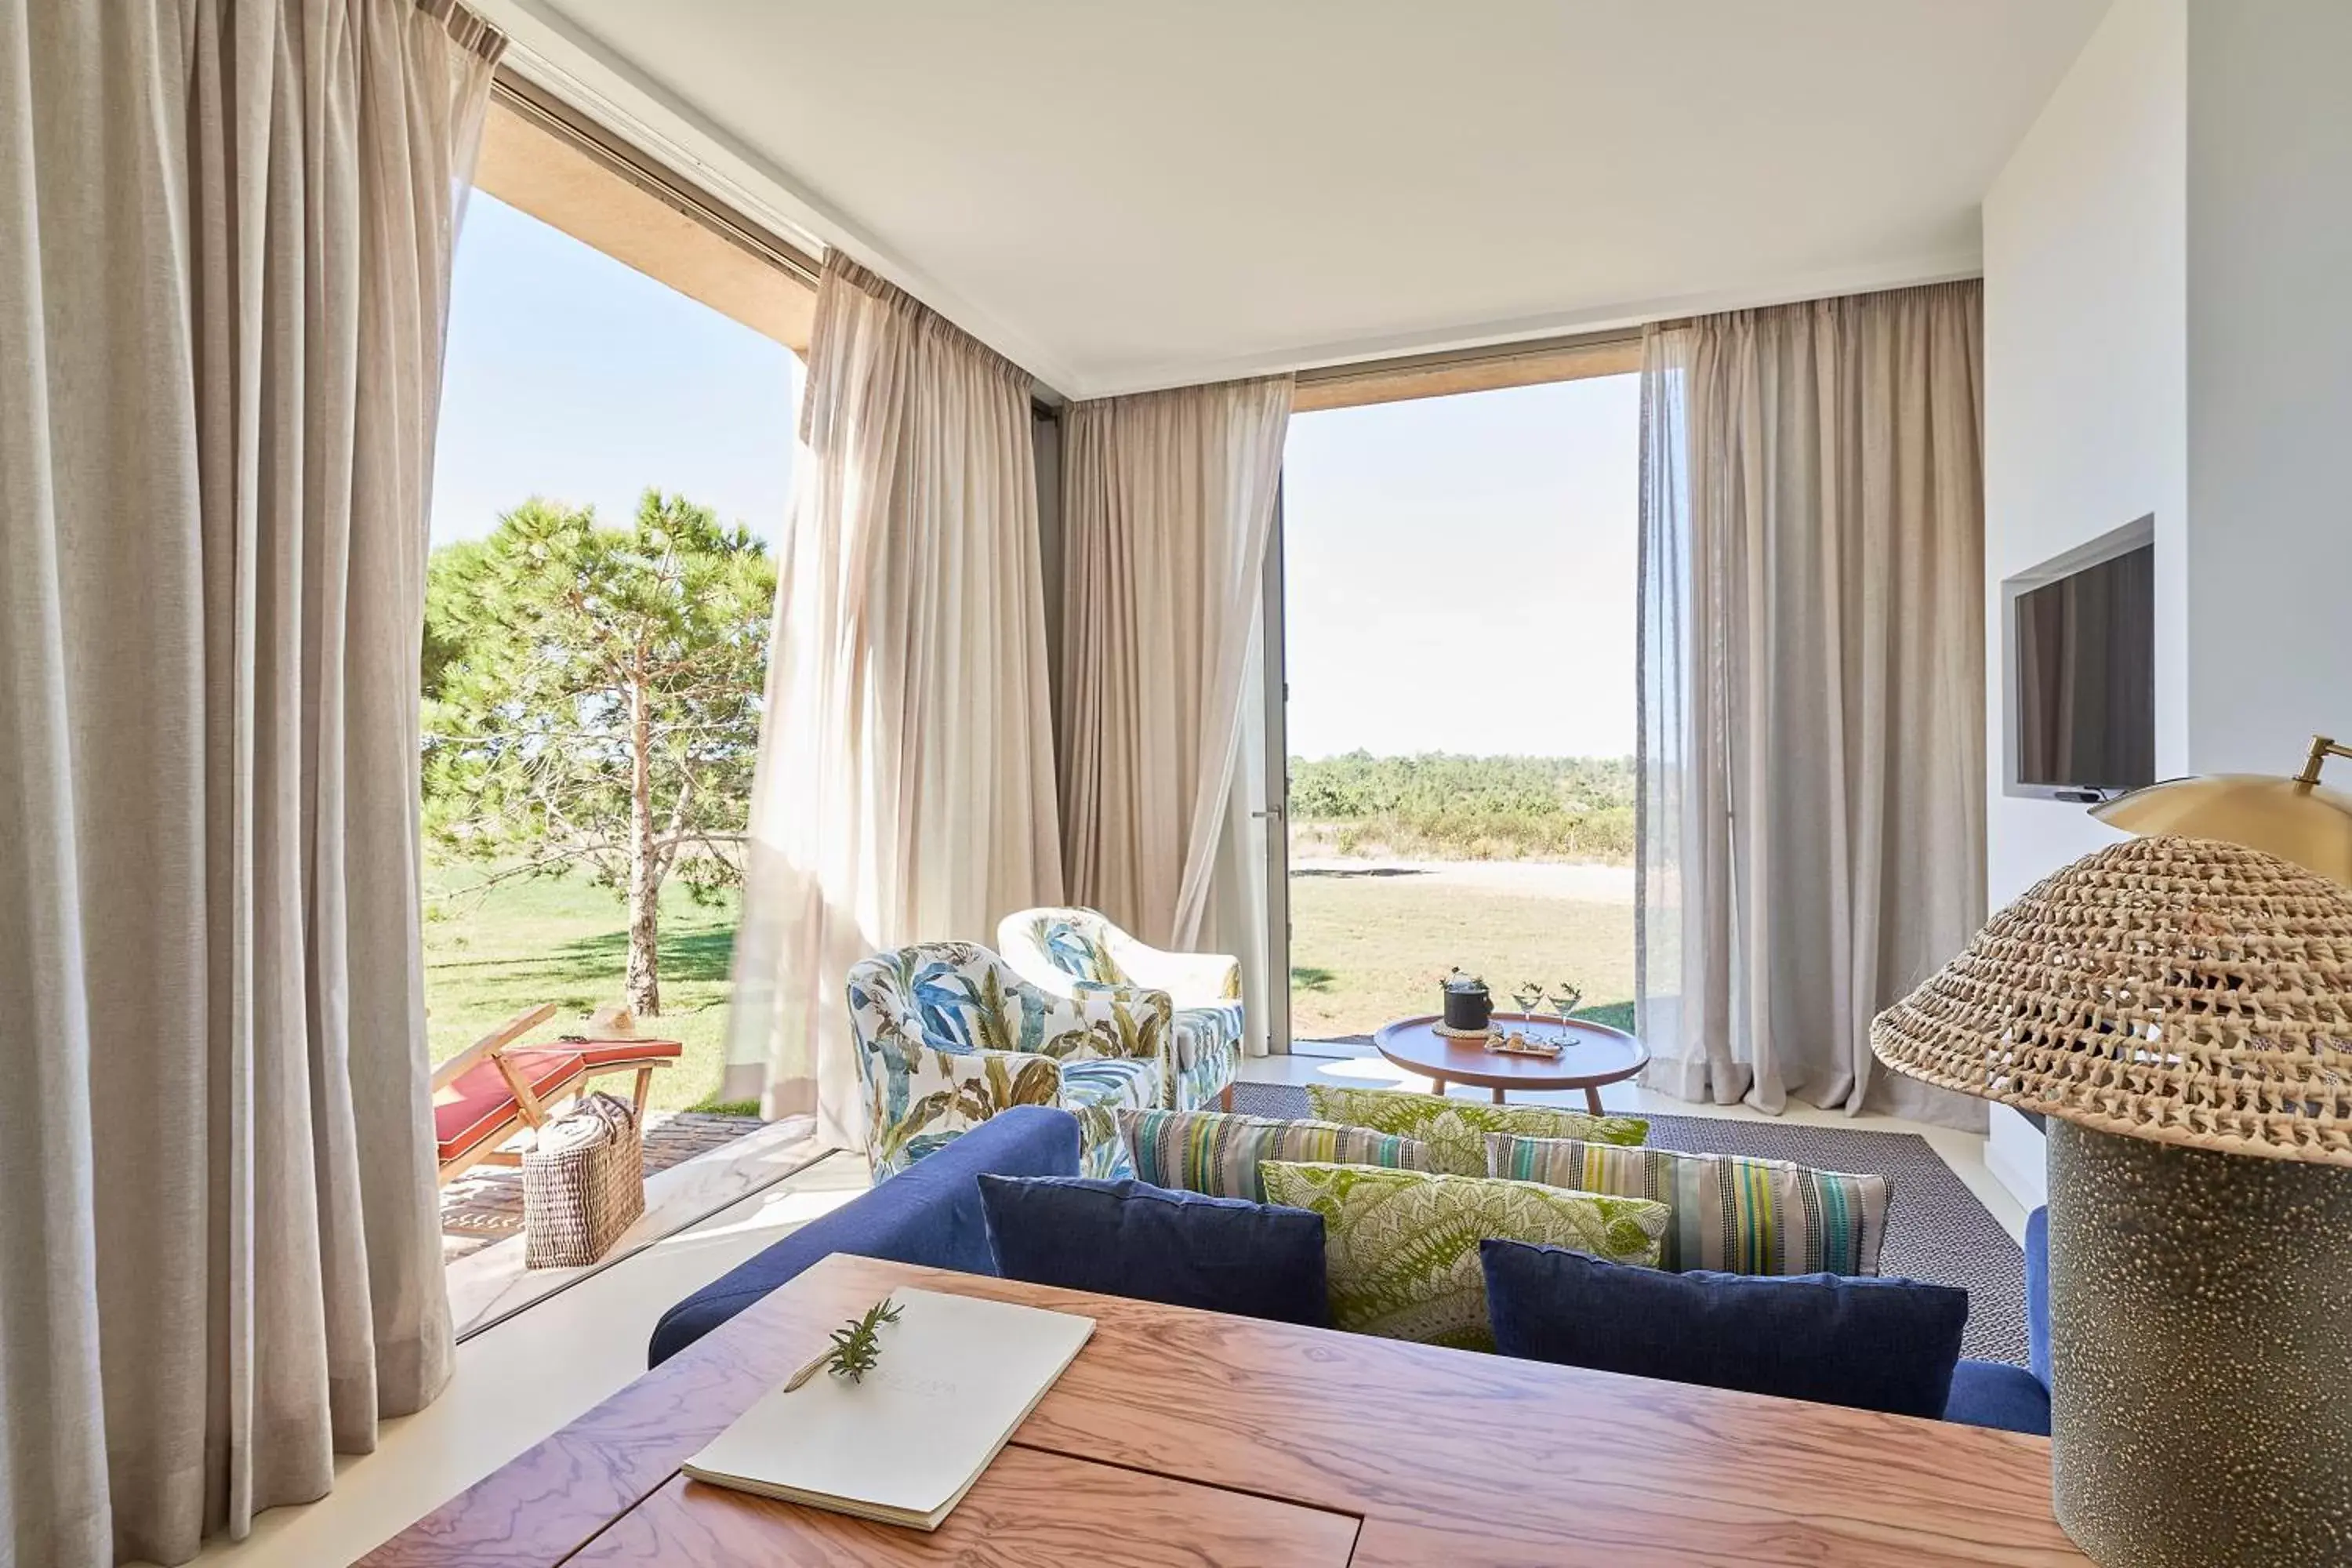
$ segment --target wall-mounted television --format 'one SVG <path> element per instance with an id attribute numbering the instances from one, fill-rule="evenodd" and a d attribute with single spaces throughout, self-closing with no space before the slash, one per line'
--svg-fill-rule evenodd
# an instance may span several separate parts
<path id="1" fill-rule="evenodd" d="M 2010 681 L 2009 794 L 2082 801 L 2103 798 L 2155 782 L 2155 562 L 2152 519 L 2145 519 L 2005 583 Z"/>

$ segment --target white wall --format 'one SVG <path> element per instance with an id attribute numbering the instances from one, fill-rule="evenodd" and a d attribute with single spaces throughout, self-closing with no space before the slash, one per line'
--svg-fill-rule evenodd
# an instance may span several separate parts
<path id="1" fill-rule="evenodd" d="M 2294 772 L 2314 730 L 2352 734 L 2352 99 L 2342 81 L 2352 50 L 2352 0 L 2118 0 L 2001 172 L 1985 201 L 1989 892 L 1996 909 L 2047 873 L 2114 837 L 2074 805 L 2003 795 L 2007 674 L 2001 639 L 2000 581 L 2147 513 L 2157 520 L 2157 764 L 2159 776 L 2221 771 Z M 1996 1107 L 1988 1163 L 2023 1202 L 2041 1200 L 2041 1139 L 2021 1118 Z"/>
<path id="2" fill-rule="evenodd" d="M 2352 0 L 2196 0 L 2189 18 L 2188 317 L 2190 614 L 2189 771 L 2294 772 L 2314 731 L 2352 735 Z"/>
<path id="3" fill-rule="evenodd" d="M 2073 804 L 2003 794 L 2010 677 L 2002 627 L 2001 581 L 2143 516 L 2154 514 L 2158 542 L 2157 761 L 2160 776 L 2185 772 L 2188 758 L 2186 140 L 2187 136 L 2187 0 L 2118 0 L 1989 191 L 1984 205 L 1986 375 L 1986 566 L 1988 679 L 1988 898 L 1998 910 L 2051 870 L 2118 837 Z"/>

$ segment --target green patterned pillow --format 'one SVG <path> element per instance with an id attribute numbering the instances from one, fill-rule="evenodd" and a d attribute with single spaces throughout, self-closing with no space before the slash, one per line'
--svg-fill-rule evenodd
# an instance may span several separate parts
<path id="1" fill-rule="evenodd" d="M 1325 1162 L 1425 1171 L 1431 1167 L 1427 1146 L 1413 1139 L 1324 1121 L 1276 1120 L 1200 1110 L 1153 1110 L 1120 1112 L 1119 1129 L 1134 1158 L 1138 1179 L 1153 1185 L 1265 1202 L 1259 1167 L 1266 1160 Z"/>
<path id="2" fill-rule="evenodd" d="M 1495 1132 L 1551 1139 L 1581 1139 L 1616 1145 L 1639 1146 L 1647 1139 L 1648 1124 L 1643 1118 L 1599 1116 L 1553 1107 L 1494 1105 L 1433 1095 L 1316 1084 L 1306 1087 L 1311 1115 L 1320 1120 L 1417 1138 L 1430 1145 L 1432 1170 L 1458 1175 L 1485 1176 L 1488 1170 L 1486 1137 Z"/>
<path id="3" fill-rule="evenodd" d="M 1479 1243 L 1491 1237 L 1569 1247 L 1615 1262 L 1655 1267 L 1669 1213 L 1664 1205 L 1634 1199 L 1562 1192 L 1538 1184 L 1335 1164 L 1270 1162 L 1262 1168 L 1268 1201 L 1324 1215 L 1332 1325 L 1345 1331 L 1475 1350 L 1493 1350 Z"/>
<path id="4" fill-rule="evenodd" d="M 1823 1273 L 1876 1276 L 1891 1194 L 1885 1176 L 1818 1171 L 1794 1163 L 1732 1155 L 1614 1147 L 1593 1142 L 1496 1134 L 1487 1139 L 1491 1175 L 1661 1202 L 1674 1215 L 1664 1238 L 1661 1267 L 1676 1271 L 1693 1268 L 1765 1276 Z"/>

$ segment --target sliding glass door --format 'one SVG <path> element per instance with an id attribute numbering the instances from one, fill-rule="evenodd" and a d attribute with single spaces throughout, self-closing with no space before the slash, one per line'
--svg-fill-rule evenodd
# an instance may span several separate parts
<path id="1" fill-rule="evenodd" d="M 1327 1054 L 1360 1054 L 1383 1022 L 1436 1009 L 1438 978 L 1454 964 L 1484 976 L 1497 999 L 1533 983 L 1556 994 L 1570 982 L 1607 1022 L 1631 1013 L 1633 953 L 1633 784 L 1638 447 L 1637 377 L 1606 375 L 1301 413 L 1290 423 L 1284 484 L 1265 576 L 1264 766 L 1270 1045 Z"/>
<path id="2" fill-rule="evenodd" d="M 1291 943 L 1286 650 L 1285 628 L 1285 492 L 1278 487 L 1264 574 L 1262 668 L 1264 805 L 1253 814 L 1265 825 L 1266 897 L 1265 1008 L 1267 1048 L 1271 1054 L 1287 1054 L 1291 1048 L 1292 1026 L 1290 949 Z"/>

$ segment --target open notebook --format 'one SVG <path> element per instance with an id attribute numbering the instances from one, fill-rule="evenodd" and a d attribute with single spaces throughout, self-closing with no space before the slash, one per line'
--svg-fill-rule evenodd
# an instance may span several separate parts
<path id="1" fill-rule="evenodd" d="M 900 1321 L 881 1329 L 881 1361 L 858 1384 L 821 1371 L 795 1392 L 772 1391 L 682 1468 L 698 1480 L 785 1500 L 928 1531 L 939 1527 L 1091 1336 L 1093 1320 L 1029 1307 L 918 1289 L 894 1290 Z"/>

